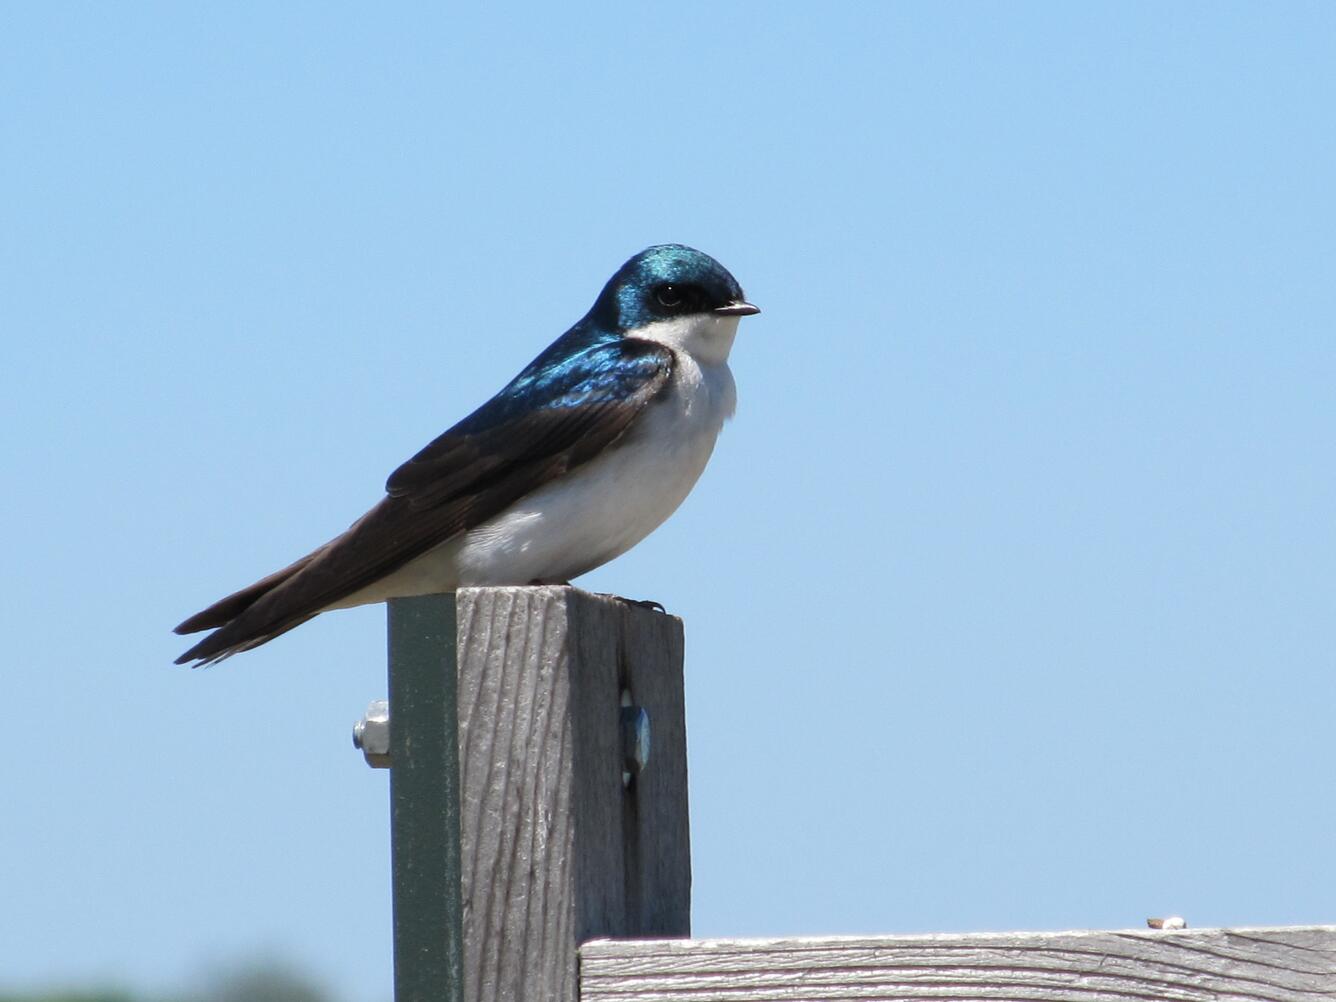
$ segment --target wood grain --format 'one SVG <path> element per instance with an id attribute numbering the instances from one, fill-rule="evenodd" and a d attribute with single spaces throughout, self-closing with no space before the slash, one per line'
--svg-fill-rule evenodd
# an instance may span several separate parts
<path id="1" fill-rule="evenodd" d="M 1264 929 L 1028 933 L 754 940 L 646 941 L 595 941 L 581 948 L 581 1002 L 743 1002 L 817 1000 L 1041 1000 L 1047 1002 L 1134 1002 L 1154 1000 L 1181 1002 L 1313 1002 L 1336 999 L 1336 927 Z"/>
<path id="2" fill-rule="evenodd" d="M 681 624 L 675 617 L 566 587 L 461 589 L 458 593 L 460 813 L 464 941 L 465 996 L 469 1001 L 575 999 L 578 943 L 593 936 L 688 936 L 690 879 Z M 651 714 L 652 755 L 646 771 L 626 789 L 622 778 L 621 697 L 624 690 Z"/>

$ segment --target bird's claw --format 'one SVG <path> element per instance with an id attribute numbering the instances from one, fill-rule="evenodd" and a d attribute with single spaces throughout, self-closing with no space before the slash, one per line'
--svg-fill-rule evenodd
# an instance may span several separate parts
<path id="1" fill-rule="evenodd" d="M 631 606 L 656 611 L 662 614 L 667 614 L 666 609 L 660 602 L 652 600 L 633 600 L 617 596 L 622 603 Z"/>

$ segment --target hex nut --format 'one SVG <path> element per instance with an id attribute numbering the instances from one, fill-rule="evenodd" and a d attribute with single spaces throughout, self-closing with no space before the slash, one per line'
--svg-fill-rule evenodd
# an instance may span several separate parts
<path id="1" fill-rule="evenodd" d="M 389 768 L 391 764 L 390 753 L 390 733 L 389 704 L 387 699 L 377 699 L 370 703 L 364 717 L 355 724 L 353 730 L 353 745 L 361 750 L 368 765 L 373 768 Z"/>

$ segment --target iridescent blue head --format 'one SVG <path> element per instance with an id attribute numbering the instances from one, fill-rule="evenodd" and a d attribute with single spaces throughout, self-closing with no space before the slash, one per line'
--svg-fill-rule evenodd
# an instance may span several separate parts
<path id="1" fill-rule="evenodd" d="M 623 333 L 653 323 L 696 315 L 743 316 L 760 312 L 758 308 L 748 303 L 736 279 L 717 261 L 705 253 L 680 244 L 651 246 L 628 260 L 606 284 L 588 317 L 602 328 Z"/>

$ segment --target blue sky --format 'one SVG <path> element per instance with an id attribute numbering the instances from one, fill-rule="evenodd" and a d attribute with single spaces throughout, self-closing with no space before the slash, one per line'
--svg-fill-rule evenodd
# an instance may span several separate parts
<path id="1" fill-rule="evenodd" d="M 272 951 L 289 956 L 354 1002 L 389 998 L 387 781 L 349 747 L 349 725 L 384 687 L 382 610 L 339 612 L 207 672 L 172 667 L 181 617 L 327 539 L 377 499 L 388 471 L 488 396 L 587 308 L 608 274 L 645 244 L 687 241 L 724 261 L 765 314 L 745 323 L 733 356 L 740 409 L 691 499 L 655 536 L 581 584 L 661 601 L 685 620 L 697 935 L 1126 927 L 1173 912 L 1197 926 L 1336 922 L 1334 434 L 1336 430 L 1336 8 L 1321 4 L 737 5 L 437 8 L 424 5 L 37 6 L 0 12 L 0 347 L 8 575 L 0 615 L 7 642 L 0 975 L 0 987 L 103 980 L 168 989 L 207 965 Z"/>

